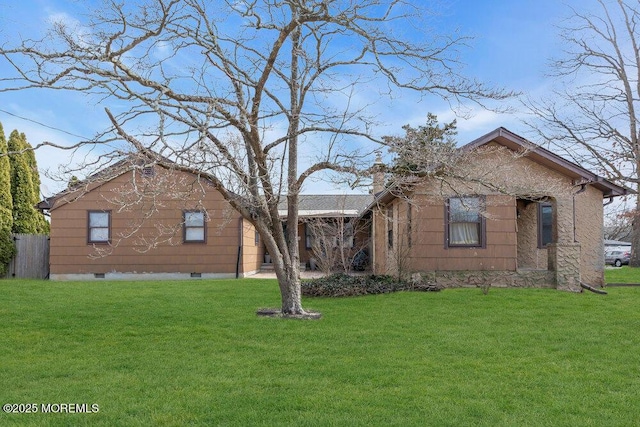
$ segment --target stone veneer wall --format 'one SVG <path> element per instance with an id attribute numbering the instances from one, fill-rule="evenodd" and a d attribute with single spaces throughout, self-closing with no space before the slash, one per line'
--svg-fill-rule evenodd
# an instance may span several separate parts
<path id="1" fill-rule="evenodd" d="M 538 203 L 528 202 L 522 200 L 518 200 L 517 235 L 517 267 L 521 269 L 544 270 L 548 270 L 548 256 L 546 248 L 538 248 Z"/>
<path id="2" fill-rule="evenodd" d="M 602 192 L 588 185 L 586 191 L 576 195 L 576 240 L 581 245 L 580 260 L 580 280 L 590 285 L 598 287 L 604 285 L 604 250 Z"/>
<path id="3" fill-rule="evenodd" d="M 555 273 L 557 289 L 568 291 L 580 291 L 580 275 L 581 245 L 578 243 L 558 243 L 556 244 L 550 244 L 548 247 L 550 270 Z"/>
<path id="4" fill-rule="evenodd" d="M 489 285 L 493 287 L 538 288 L 555 288 L 555 272 L 544 270 L 518 270 L 516 271 L 434 271 L 418 273 L 423 283 L 435 284 L 443 288 L 479 287 Z"/>

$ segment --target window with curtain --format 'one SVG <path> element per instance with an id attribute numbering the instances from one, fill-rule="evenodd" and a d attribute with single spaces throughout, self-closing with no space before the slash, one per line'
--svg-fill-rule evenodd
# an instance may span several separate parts
<path id="1" fill-rule="evenodd" d="M 484 207 L 483 198 L 479 197 L 457 197 L 448 199 L 447 208 L 447 247 L 480 247 L 484 246 L 484 219 L 481 213 Z"/>
<path id="2" fill-rule="evenodd" d="M 203 243 L 206 241 L 205 236 L 206 236 L 205 215 L 204 211 L 185 211 L 183 214 L 183 234 L 185 243 Z"/>
<path id="3" fill-rule="evenodd" d="M 111 235 L 111 211 L 88 211 L 88 236 L 87 243 L 109 243 Z"/>

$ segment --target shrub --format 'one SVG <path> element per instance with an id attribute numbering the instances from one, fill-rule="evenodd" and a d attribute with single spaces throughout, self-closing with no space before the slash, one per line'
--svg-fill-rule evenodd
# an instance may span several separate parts
<path id="1" fill-rule="evenodd" d="M 0 232 L 0 278 L 4 278 L 8 271 L 8 265 L 11 260 L 14 256 L 16 252 L 15 246 L 13 241 L 8 233 Z"/>
<path id="2" fill-rule="evenodd" d="M 314 279 L 304 280 L 301 285 L 303 296 L 312 297 L 324 296 L 325 297 L 335 297 L 356 296 L 372 294 L 378 294 L 409 290 L 430 291 L 434 291 L 439 290 L 438 286 L 425 284 L 417 284 L 405 281 L 397 281 L 397 278 L 385 275 L 358 275 L 352 276 L 341 273 Z"/>

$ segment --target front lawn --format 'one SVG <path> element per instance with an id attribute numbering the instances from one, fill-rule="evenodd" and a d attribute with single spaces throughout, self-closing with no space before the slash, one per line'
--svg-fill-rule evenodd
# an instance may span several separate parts
<path id="1" fill-rule="evenodd" d="M 609 267 L 605 268 L 605 282 L 608 284 L 613 284 L 617 283 L 626 284 L 640 284 L 640 268 L 631 268 L 627 266 L 621 267 Z"/>
<path id="2" fill-rule="evenodd" d="M 550 425 L 587 426 L 622 426 L 638 424 L 640 392 L 640 288 L 610 288 L 607 295 L 569 293 L 546 289 L 493 289 L 485 296 L 480 289 L 460 289 L 437 292 L 404 292 L 361 297 L 305 299 L 306 307 L 323 312 L 322 320 L 306 321 L 256 317 L 256 308 L 279 306 L 279 296 L 275 280 L 248 279 L 215 281 L 62 283 L 39 281 L 0 281 L 0 403 L 98 404 L 99 413 L 0 414 L 0 425 L 175 426 L 195 425 L 258 426 L 383 426 L 460 426 L 471 425 L 504 426 Z"/>

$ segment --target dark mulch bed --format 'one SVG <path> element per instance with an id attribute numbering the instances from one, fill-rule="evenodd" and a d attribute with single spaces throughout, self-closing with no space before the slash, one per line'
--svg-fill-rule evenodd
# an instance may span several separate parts
<path id="1" fill-rule="evenodd" d="M 352 276 L 341 273 L 314 279 L 303 280 L 301 285 L 303 296 L 310 297 L 340 297 L 379 294 L 401 291 L 439 291 L 440 289 L 436 285 L 427 283 L 420 283 L 405 281 L 398 281 L 396 277 L 384 275 L 356 275 Z"/>
<path id="2" fill-rule="evenodd" d="M 322 317 L 321 313 L 314 311 L 307 311 L 301 314 L 283 314 L 282 311 L 276 308 L 261 308 L 256 311 L 257 315 L 261 317 L 287 318 L 292 319 L 299 319 L 316 320 Z"/>

